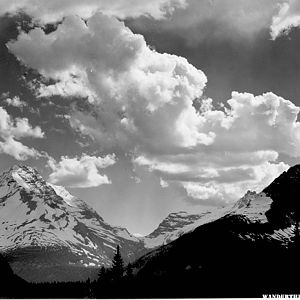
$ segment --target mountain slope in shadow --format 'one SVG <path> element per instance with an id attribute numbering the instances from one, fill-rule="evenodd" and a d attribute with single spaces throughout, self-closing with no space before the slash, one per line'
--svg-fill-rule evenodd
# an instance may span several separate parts
<path id="1" fill-rule="evenodd" d="M 135 286 L 139 286 L 139 291 L 135 291 L 138 297 L 144 297 L 146 289 L 148 297 L 260 297 L 264 294 L 300 294 L 300 287 L 296 273 L 299 268 L 299 220 L 300 166 L 295 166 L 280 176 L 261 193 L 249 192 L 232 207 L 219 218 L 198 227 L 193 231 L 182 236 L 176 240 L 145 255 L 134 263 Z M 154 289 L 147 289 L 149 282 Z"/>
<path id="2" fill-rule="evenodd" d="M 0 284 L 1 282 L 0 289 L 0 298 L 22 298 L 25 296 L 23 295 L 28 295 L 29 289 L 27 282 L 22 279 L 14 274 L 9 264 L 6 260 L 1 254 L 0 256 Z"/>

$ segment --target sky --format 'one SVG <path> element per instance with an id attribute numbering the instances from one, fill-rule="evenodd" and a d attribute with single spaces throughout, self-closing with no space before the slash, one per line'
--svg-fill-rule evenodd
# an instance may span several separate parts
<path id="1" fill-rule="evenodd" d="M 300 149 L 299 97 L 300 89 L 300 3 L 296 0 L 117 0 L 89 0 L 85 1 L 71 0 L 0 0 L 0 172 L 16 164 L 26 164 L 35 167 L 48 182 L 64 186 L 73 194 L 85 200 L 109 223 L 125 227 L 133 234 L 147 234 L 156 228 L 159 222 L 170 213 L 180 211 L 197 212 L 234 203 L 249 190 L 260 191 L 290 166 L 299 163 Z"/>

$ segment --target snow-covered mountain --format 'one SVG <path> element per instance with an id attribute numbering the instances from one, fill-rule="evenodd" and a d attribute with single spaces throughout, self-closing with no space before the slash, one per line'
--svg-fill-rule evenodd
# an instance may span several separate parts
<path id="1" fill-rule="evenodd" d="M 248 191 L 243 197 L 231 206 L 229 206 L 222 208 L 218 208 L 198 214 L 190 214 L 186 212 L 171 213 L 166 217 L 152 233 L 142 238 L 144 244 L 147 249 L 153 249 L 169 243 L 175 240 L 181 236 L 196 229 L 198 227 L 215 221 L 221 218 L 233 216 L 245 220 L 250 223 L 258 223 L 265 224 L 269 222 L 267 217 L 268 213 L 267 212 L 271 210 L 271 205 L 273 202 L 272 198 L 268 197 L 265 192 L 257 193 L 253 191 Z M 271 233 L 268 233 L 268 237 L 271 238 L 281 239 L 283 243 L 286 242 L 294 236 L 294 226 L 291 222 L 290 226 L 283 228 L 279 228 Z M 250 233 L 247 238 L 251 238 Z"/>
<path id="2" fill-rule="evenodd" d="M 164 245 L 178 238 L 183 234 L 192 230 L 198 226 L 200 219 L 202 219 L 207 215 L 211 214 L 211 212 L 206 212 L 199 214 L 190 214 L 186 212 L 182 211 L 181 212 L 173 213 L 169 214 L 158 226 L 152 233 L 140 239 L 144 242 L 145 247 L 148 249 L 155 248 L 159 246 Z"/>
<path id="3" fill-rule="evenodd" d="M 249 192 L 232 206 L 212 211 L 199 218 L 184 229 L 185 233 L 170 243 L 156 248 L 143 256 L 133 264 L 133 270 L 142 291 L 150 282 L 155 283 L 158 291 L 163 289 L 165 293 L 153 291 L 151 297 L 224 297 L 243 297 L 247 295 L 251 297 L 257 297 L 265 293 L 299 292 L 299 286 L 298 277 L 293 274 L 299 269 L 300 233 L 299 227 L 300 217 L 300 203 L 298 197 L 300 193 L 300 165 L 296 165 L 282 174 L 260 193 Z"/>
<path id="4" fill-rule="evenodd" d="M 183 234 L 192 230 L 208 220 L 218 218 L 219 212 L 215 214 L 208 212 L 197 214 L 189 214 L 185 212 L 172 213 L 160 223 L 156 230 L 146 237 L 138 238 L 132 235 L 124 228 L 110 225 L 103 220 L 99 214 L 82 200 L 72 195 L 63 187 L 46 182 L 35 169 L 22 165 L 17 165 L 0 175 L 0 252 L 7 255 L 15 272 L 27 280 L 41 281 L 56 280 L 83 279 L 91 274 L 91 269 L 101 266 L 110 266 L 117 244 L 121 247 L 122 255 L 126 261 L 132 261 L 150 250 L 166 244 L 176 239 Z M 73 271 L 69 273 L 69 266 Z M 36 272 L 37 268 L 43 272 Z"/>
<path id="5" fill-rule="evenodd" d="M 300 180 L 300 167 L 296 166 L 285 172 L 261 193 L 249 192 L 234 205 L 197 214 L 189 214 L 185 212 L 172 213 L 166 217 L 152 233 L 145 237 L 138 238 L 130 234 L 125 228 L 112 226 L 105 222 L 99 214 L 82 200 L 71 195 L 65 188 L 48 183 L 33 168 L 25 166 L 15 166 L 0 176 L 0 252 L 7 257 L 13 270 L 22 277 L 30 281 L 72 280 L 85 279 L 95 273 L 100 265 L 109 266 L 117 245 L 120 245 L 123 258 L 127 261 L 133 261 L 145 254 L 137 263 L 139 269 L 161 253 L 165 248 L 170 249 L 182 240 L 202 232 L 200 239 L 204 241 L 210 236 L 217 235 L 224 230 L 224 235 L 231 234 L 240 241 L 251 241 L 255 243 L 260 240 L 278 243 L 280 246 L 287 247 L 294 241 L 296 229 L 295 220 L 299 219 L 299 203 L 295 200 Z M 208 234 L 211 229 L 217 228 L 217 233 Z"/>
<path id="6" fill-rule="evenodd" d="M 29 280 L 41 281 L 46 280 L 56 280 L 63 279 L 57 274 L 51 274 L 54 269 L 65 268 L 63 272 L 69 273 L 66 268 L 70 266 L 77 270 L 81 267 L 88 267 L 109 266 L 117 245 L 120 245 L 124 260 L 134 260 L 138 252 L 143 252 L 144 248 L 143 242 L 129 233 L 125 228 L 115 227 L 108 224 L 90 207 L 83 201 L 73 196 L 62 187 L 50 184 L 43 180 L 37 171 L 30 167 L 24 166 L 15 166 L 0 176 L 0 252 L 5 254 L 9 259 L 12 267 L 16 273 Z M 36 272 L 31 272 L 31 270 L 42 269 L 37 278 Z"/>

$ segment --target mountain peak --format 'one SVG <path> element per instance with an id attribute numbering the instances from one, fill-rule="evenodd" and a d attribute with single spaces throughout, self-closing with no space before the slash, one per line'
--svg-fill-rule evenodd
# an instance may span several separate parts
<path id="1" fill-rule="evenodd" d="M 22 188 L 28 191 L 34 191 L 40 194 L 45 188 L 49 193 L 50 186 L 46 184 L 42 177 L 38 172 L 38 171 L 31 167 L 24 165 L 15 165 L 3 173 L 0 177 L 0 186 L 7 186 L 11 189 L 18 189 Z"/>
<path id="2" fill-rule="evenodd" d="M 281 198 L 283 197 L 287 198 L 287 194 L 288 195 L 292 195 L 292 199 L 288 199 L 284 202 L 293 202 L 295 201 L 291 200 L 294 199 L 296 194 L 300 192 L 300 165 L 296 165 L 291 167 L 286 171 L 284 172 L 278 177 L 267 187 L 263 190 L 263 192 L 270 196 L 275 202 L 284 200 Z"/>
<path id="3" fill-rule="evenodd" d="M 252 191 L 248 190 L 246 194 L 239 200 L 234 204 L 233 208 L 239 209 L 244 207 L 248 207 L 249 206 L 251 201 L 256 198 L 257 194 L 255 191 Z"/>
<path id="4" fill-rule="evenodd" d="M 21 274 L 28 280 L 41 281 L 56 278 L 65 278 L 65 271 L 59 272 L 54 268 L 59 275 L 52 274 L 51 268 L 58 262 L 68 269 L 74 266 L 82 268 L 90 267 L 95 268 L 102 265 L 109 266 L 117 245 L 119 244 L 129 261 L 140 251 L 144 251 L 143 242 L 129 234 L 127 230 L 120 227 L 114 227 L 105 222 L 97 212 L 82 200 L 70 194 L 64 187 L 53 185 L 45 181 L 36 169 L 23 165 L 15 165 L 0 175 L 0 252 L 12 255 L 14 260 L 18 261 L 15 266 L 15 272 Z M 31 259 L 36 253 L 40 253 L 35 259 L 43 270 L 42 274 L 33 267 Z M 29 271 L 34 269 L 35 272 Z"/>
<path id="5" fill-rule="evenodd" d="M 211 213 L 209 212 L 205 212 L 198 214 L 190 214 L 184 211 L 180 211 L 178 212 L 171 213 L 164 219 L 163 219 L 156 229 L 148 235 L 142 238 L 145 244 L 146 248 L 154 248 L 163 244 L 166 244 L 177 238 L 181 235 L 190 230 L 194 228 L 197 221 L 198 221 L 206 215 Z"/>
<path id="6" fill-rule="evenodd" d="M 8 179 L 12 179 L 11 178 L 16 180 L 16 178 L 28 178 L 33 176 L 41 180 L 42 180 L 42 178 L 39 174 L 37 170 L 31 167 L 21 164 L 16 164 L 7 170 L 3 172 L 1 176 L 0 177 L 3 181 L 4 178 Z"/>
<path id="7" fill-rule="evenodd" d="M 39 172 L 35 169 L 29 166 L 22 164 L 15 164 L 15 165 L 11 167 L 11 168 L 7 171 L 11 173 L 12 172 L 20 172 L 27 173 L 32 174 L 30 173 L 35 173 L 35 174 Z"/>
<path id="8" fill-rule="evenodd" d="M 300 220 L 300 203 L 299 199 L 300 189 L 300 166 L 299 164 L 290 168 L 284 172 L 277 178 L 267 187 L 263 191 L 266 195 L 272 198 L 273 202 L 271 206 L 271 209 L 268 215 L 272 220 L 274 222 L 281 223 L 290 222 L 291 219 Z"/>

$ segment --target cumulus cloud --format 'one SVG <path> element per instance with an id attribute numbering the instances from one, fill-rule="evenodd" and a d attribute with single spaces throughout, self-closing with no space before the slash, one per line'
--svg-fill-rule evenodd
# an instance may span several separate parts
<path id="1" fill-rule="evenodd" d="M 290 156 L 298 157 L 300 152 L 300 123 L 296 121 L 300 109 L 289 101 L 270 93 L 255 97 L 253 94 L 232 92 L 232 99 L 227 101 L 228 107 L 223 111 L 210 109 L 203 112 L 201 116 L 206 121 L 202 122 L 201 132 L 213 132 L 215 136 L 213 143 L 204 146 L 200 145 L 177 154 L 164 154 L 159 156 L 150 154 L 137 156 L 132 162 L 141 166 L 145 166 L 165 180 L 182 183 L 190 197 L 202 199 L 212 199 L 222 201 L 232 201 L 242 195 L 248 189 L 260 191 L 282 172 L 287 169 L 288 165 L 277 161 L 279 153 L 284 153 Z"/>
<path id="2" fill-rule="evenodd" d="M 26 105 L 27 107 L 27 103 L 21 100 L 19 96 L 14 96 L 16 97 L 10 98 L 9 97 L 4 100 L 4 104 L 5 103 L 10 106 L 21 108 L 25 107 Z"/>
<path id="3" fill-rule="evenodd" d="M 104 169 L 114 164 L 116 160 L 115 155 L 108 155 L 104 157 L 89 156 L 89 155 L 84 154 L 79 158 L 77 157 L 73 158 L 65 157 L 61 157 L 61 159 L 58 163 L 54 159 L 50 159 L 48 162 L 49 167 L 51 168 L 52 172 L 49 176 L 49 181 L 54 184 L 59 184 L 63 185 L 67 187 L 80 188 L 96 187 L 105 184 L 109 184 L 111 183 L 107 176 L 99 173 L 99 169 Z"/>
<path id="4" fill-rule="evenodd" d="M 174 55 L 162 54 L 150 49 L 141 35 L 135 34 L 120 21 L 97 13 L 85 23 L 78 17 L 67 17 L 55 30 L 47 35 L 40 27 L 20 35 L 17 40 L 8 44 L 9 49 L 26 65 L 39 71 L 46 80 L 56 81 L 36 85 L 37 93 L 41 96 L 59 95 L 63 97 L 81 96 L 87 99 L 85 108 L 77 109 L 70 113 L 70 123 L 73 128 L 101 143 L 103 149 L 109 150 L 115 147 L 133 156 L 133 164 L 144 167 L 157 174 L 163 187 L 170 182 L 185 187 L 188 196 L 197 199 L 226 202 L 235 200 L 250 188 L 260 190 L 289 166 L 277 160 L 280 153 L 298 158 L 300 151 L 300 126 L 297 120 L 299 109 L 291 102 L 270 92 L 256 97 L 252 94 L 234 92 L 224 108 L 218 110 L 214 109 L 213 100 L 200 100 L 207 81 L 204 73 L 193 66 L 185 59 Z M 203 103 L 198 111 L 194 105 L 194 99 Z"/>
<path id="5" fill-rule="evenodd" d="M 0 0 L 0 13 L 4 14 L 7 13 L 14 14 L 20 12 L 24 12 L 35 19 L 44 23 L 56 22 L 62 19 L 66 16 L 75 15 L 85 18 L 88 18 L 98 11 L 101 11 L 108 15 L 112 15 L 120 18 L 133 17 L 137 17 L 142 15 L 146 15 L 158 19 L 164 18 L 166 14 L 170 14 L 177 8 L 183 8 L 187 5 L 185 0 L 153 0 L 149 1 L 145 0 L 116 0 L 112 1 L 108 0 L 87 0 L 83 1 L 77 0 L 54 0 L 50 1 L 44 0 Z"/>
<path id="6" fill-rule="evenodd" d="M 73 115 L 73 126 L 78 126 L 103 140 L 103 146 L 107 143 L 127 143 L 130 148 L 134 139 L 142 147 L 152 147 L 154 151 L 158 149 L 167 147 L 171 148 L 184 146 L 188 147 L 199 143 L 208 144 L 212 142 L 214 137 L 209 131 L 206 135 L 198 131 L 201 121 L 195 109 L 191 104 L 193 99 L 200 96 L 206 83 L 206 77 L 202 71 L 196 69 L 184 58 L 173 55 L 158 53 L 149 49 L 143 37 L 133 33 L 120 21 L 97 13 L 86 23 L 78 17 L 68 17 L 54 32 L 47 34 L 40 28 L 21 34 L 17 41 L 8 43 L 9 49 L 25 64 L 38 70 L 44 77 L 56 80 L 55 84 L 40 86 L 38 92 L 44 95 L 79 96 L 87 96 L 95 111 L 92 115 L 78 112 Z"/>
<path id="7" fill-rule="evenodd" d="M 197 181 L 183 181 L 183 185 L 186 190 L 188 195 L 193 198 L 208 202 L 212 200 L 218 203 L 229 203 L 234 201 L 243 196 L 247 190 L 254 190 L 259 192 L 269 184 L 284 171 L 286 171 L 289 167 L 288 165 L 282 162 L 277 164 L 267 162 L 261 165 L 245 168 L 242 167 L 237 170 L 235 169 L 229 169 L 225 171 L 230 178 L 238 170 L 241 174 L 237 178 L 228 181 L 228 177 L 225 177 L 221 170 L 218 171 L 219 175 L 218 178 L 211 178 L 211 180 L 205 182 Z"/>
<path id="8" fill-rule="evenodd" d="M 29 123 L 28 118 L 19 118 L 13 119 L 7 112 L 4 108 L 0 107 L 0 153 L 4 153 L 13 157 L 18 160 L 25 160 L 30 157 L 34 157 L 39 156 L 38 152 L 34 149 L 22 144 L 19 140 L 26 137 L 37 138 L 43 138 L 44 134 L 39 126 L 33 128 Z"/>
<path id="9" fill-rule="evenodd" d="M 273 39 L 275 39 L 280 35 L 286 33 L 288 33 L 291 28 L 300 26 L 300 2 L 297 0 L 289 0 L 284 3 L 280 6 L 280 10 L 278 14 L 277 15 L 273 17 L 273 19 L 271 27 L 271 35 Z"/>

